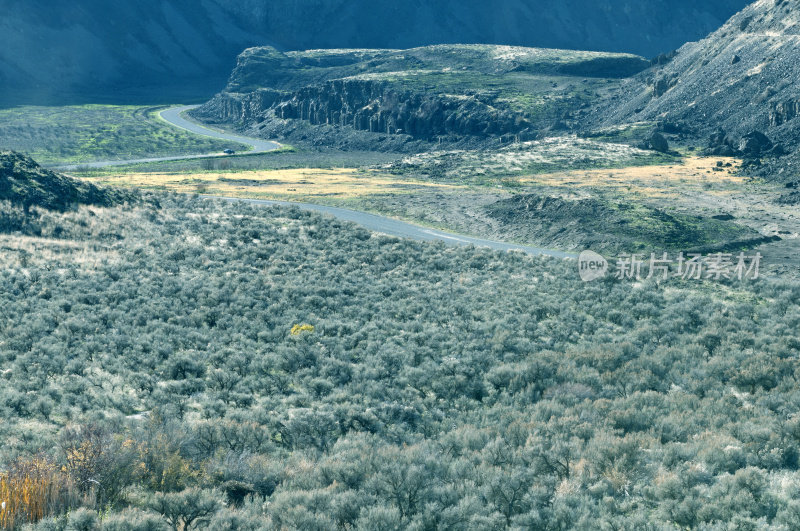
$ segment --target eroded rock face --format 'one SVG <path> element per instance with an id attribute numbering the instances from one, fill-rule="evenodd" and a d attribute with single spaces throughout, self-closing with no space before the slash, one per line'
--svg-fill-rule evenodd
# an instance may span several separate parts
<path id="1" fill-rule="evenodd" d="M 435 136 L 451 134 L 481 136 L 516 134 L 530 130 L 531 123 L 521 117 L 509 112 L 496 109 L 470 96 L 430 95 L 408 91 L 400 93 L 383 83 L 353 79 L 331 81 L 319 87 L 309 87 L 297 92 L 290 100 L 280 103 L 275 109 L 276 116 L 283 119 L 299 119 L 307 121 L 314 125 L 334 125 L 347 126 L 357 130 L 390 134 L 406 134 L 416 138 L 431 138 Z"/>
<path id="2" fill-rule="evenodd" d="M 794 99 L 794 100 L 770 102 L 769 121 L 771 127 L 777 127 L 786 123 L 800 115 L 800 99 Z"/>
<path id="3" fill-rule="evenodd" d="M 253 92 L 242 94 L 223 93 L 216 96 L 202 107 L 193 111 L 193 115 L 202 120 L 211 123 L 221 123 L 234 124 L 239 126 L 251 123 L 257 120 L 260 114 L 285 98 L 285 94 L 278 91 L 267 89 L 260 89 Z"/>
<path id="4" fill-rule="evenodd" d="M 432 140 L 439 136 L 453 135 L 479 137 L 513 135 L 518 140 L 528 140 L 537 136 L 529 121 L 517 114 L 494 108 L 474 97 L 427 94 L 395 90 L 380 82 L 349 79 L 332 81 L 319 86 L 307 87 L 288 95 L 273 91 L 261 90 L 247 94 L 220 94 L 194 115 L 211 122 L 248 125 L 270 116 L 283 120 L 301 120 L 314 125 L 326 125 L 350 128 L 354 130 L 391 135 L 407 135 L 414 138 Z"/>

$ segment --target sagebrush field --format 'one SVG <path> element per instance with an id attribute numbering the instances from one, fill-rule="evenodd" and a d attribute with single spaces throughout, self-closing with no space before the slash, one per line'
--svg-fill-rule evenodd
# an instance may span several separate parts
<path id="1" fill-rule="evenodd" d="M 27 235 L 2 235 L 0 362 L 4 483 L 17 480 L 34 466 L 51 484 L 52 507 L 68 504 L 74 511 L 56 521 L 44 520 L 36 530 L 102 524 L 103 529 L 210 529 L 470 529 L 667 528 L 700 526 L 731 519 L 745 526 L 790 529 L 798 516 L 800 422 L 794 405 L 798 398 L 798 284 L 787 282 L 580 282 L 574 262 L 398 240 L 300 210 L 229 205 L 187 197 L 158 195 L 115 208 L 86 207 L 63 214 L 40 210 Z"/>

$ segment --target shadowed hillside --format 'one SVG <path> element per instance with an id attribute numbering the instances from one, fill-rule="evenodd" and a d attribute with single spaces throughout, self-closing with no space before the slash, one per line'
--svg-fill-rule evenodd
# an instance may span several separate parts
<path id="1" fill-rule="evenodd" d="M 407 48 L 429 44 L 470 42 L 627 52 L 651 56 L 674 49 L 687 41 L 701 38 L 746 4 L 746 0 L 714 0 L 698 5 L 687 0 L 646 2 L 569 0 L 555 4 L 541 0 L 407 2 L 330 0 L 323 3 L 311 0 L 244 1 L 222 0 L 191 1 L 177 0 L 110 3 L 91 0 L 57 3 L 44 0 L 6 0 L 0 22 L 0 100 L 37 102 L 97 99 L 152 99 L 199 98 L 212 95 L 223 85 L 237 54 L 250 45 L 273 45 L 282 50 L 321 48 Z"/>

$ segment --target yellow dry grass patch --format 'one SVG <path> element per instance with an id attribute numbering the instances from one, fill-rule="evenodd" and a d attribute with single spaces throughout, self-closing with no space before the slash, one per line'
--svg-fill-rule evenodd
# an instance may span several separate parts
<path id="1" fill-rule="evenodd" d="M 451 189 L 457 186 L 391 178 L 376 172 L 353 169 L 289 169 L 279 170 L 193 173 L 136 173 L 88 179 L 104 184 L 168 190 L 187 193 L 201 193 L 237 197 L 292 198 L 330 197 L 343 199 L 390 193 L 404 194 L 424 189 Z"/>
<path id="2" fill-rule="evenodd" d="M 558 172 L 525 177 L 519 180 L 521 184 L 533 184 L 572 189 L 589 188 L 617 189 L 620 193 L 632 193 L 651 198 L 674 198 L 684 194 L 699 191 L 707 194 L 726 195 L 735 191 L 746 179 L 733 173 L 740 165 L 741 161 L 732 158 L 712 157 L 687 157 L 681 164 L 632 167 L 616 169 L 582 170 Z M 718 168 L 718 162 L 722 162 L 723 166 Z"/>
<path id="3" fill-rule="evenodd" d="M 79 499 L 77 490 L 72 480 L 67 476 L 54 464 L 43 459 L 38 458 L 27 462 L 17 462 L 13 472 L 0 473 L 0 530 L 18 530 L 24 523 L 35 523 L 47 516 L 64 512 L 71 507 L 77 506 Z"/>

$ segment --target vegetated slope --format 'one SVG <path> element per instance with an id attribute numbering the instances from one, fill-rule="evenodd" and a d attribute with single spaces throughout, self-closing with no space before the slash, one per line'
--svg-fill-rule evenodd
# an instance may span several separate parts
<path id="1" fill-rule="evenodd" d="M 241 54 L 225 91 L 193 113 L 201 119 L 248 128 L 251 133 L 299 142 L 357 148 L 379 147 L 385 150 L 414 150 L 419 142 L 459 142 L 468 138 L 518 140 L 534 138 L 544 129 L 566 129 L 574 114 L 587 107 L 623 78 L 644 70 L 650 63 L 635 55 L 482 45 L 443 45 L 404 50 L 317 50 L 283 53 L 268 47 L 250 49 Z"/>
<path id="2" fill-rule="evenodd" d="M 351 1 L 281 0 L 266 2 L 259 0 L 151 0 L 111 3 L 99 0 L 76 0 L 67 4 L 45 0 L 5 0 L 0 25 L 0 99 L 25 99 L 42 104 L 45 98 L 113 98 L 129 100 L 133 94 L 162 100 L 179 96 L 207 96 L 218 90 L 231 68 L 235 55 L 248 46 L 269 44 L 285 50 L 320 48 L 405 48 L 438 43 L 471 42 L 631 52 L 652 57 L 707 34 L 745 4 L 747 0 L 713 0 L 698 6 L 696 2 L 659 0 L 651 2 L 568 0 L 557 5 L 541 0 L 505 0 L 489 2 L 447 0 L 433 3 L 362 0 Z"/>
<path id="3" fill-rule="evenodd" d="M 670 128 L 692 133 L 702 139 L 700 144 L 714 154 L 744 156 L 756 160 L 761 158 L 761 169 L 756 162 L 754 169 L 766 176 L 784 181 L 796 180 L 796 171 L 800 163 L 797 149 L 800 145 L 800 90 L 796 81 L 800 75 L 800 2 L 796 0 L 759 0 L 731 18 L 724 26 L 703 40 L 683 46 L 669 63 L 647 71 L 625 85 L 624 89 L 603 112 L 603 119 L 607 125 L 628 121 L 659 120 L 674 123 Z"/>
<path id="4" fill-rule="evenodd" d="M 724 220 L 673 213 L 632 201 L 620 201 L 614 202 L 596 198 L 568 199 L 531 194 L 522 194 L 488 205 L 485 209 L 487 214 L 500 223 L 504 233 L 514 240 L 540 242 L 545 245 L 562 248 L 589 249 L 617 252 L 650 252 L 654 250 L 711 252 L 724 250 L 731 251 L 773 241 L 771 238 L 764 238 L 755 230 Z"/>
<path id="5" fill-rule="evenodd" d="M 212 529 L 565 529 L 715 527 L 734 521 L 739 527 L 788 529 L 797 523 L 800 442 L 797 321 L 800 286 L 786 282 L 580 282 L 575 262 L 393 239 L 299 210 L 214 203 L 196 198 L 159 196 L 162 204 L 43 215 L 45 229 L 61 224 L 72 236 L 73 246 L 46 239 L 24 261 L 3 242 L 0 299 L 0 482 L 33 473 L 51 487 L 48 507 L 70 508 L 70 528 L 92 529 L 102 510 L 101 529 L 164 528 L 165 517 Z"/>
<path id="6" fill-rule="evenodd" d="M 0 151 L 0 201 L 8 201 L 13 205 L 19 205 L 26 209 L 34 207 L 63 211 L 80 204 L 110 206 L 117 202 L 127 200 L 133 197 L 132 193 L 103 188 L 44 169 L 31 159 L 21 154 L 10 151 Z"/>

